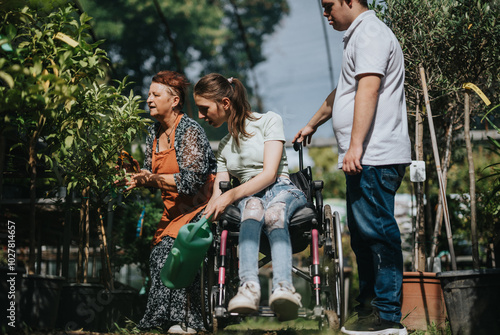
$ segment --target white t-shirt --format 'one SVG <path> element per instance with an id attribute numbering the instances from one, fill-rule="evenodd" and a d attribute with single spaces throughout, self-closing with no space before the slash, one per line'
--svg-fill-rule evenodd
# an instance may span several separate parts
<path id="1" fill-rule="evenodd" d="M 238 147 L 230 134 L 226 135 L 220 142 L 217 155 L 217 172 L 228 172 L 242 183 L 246 182 L 258 174 L 263 171 L 264 149 L 264 142 L 272 140 L 282 141 L 284 146 L 286 140 L 284 134 L 282 118 L 277 114 L 273 112 L 268 112 L 264 114 L 254 113 L 251 114 L 258 120 L 252 121 L 246 120 L 246 125 L 245 130 L 254 136 L 244 138 L 241 134 L 239 138 L 240 144 Z M 284 147 L 278 171 L 278 175 L 283 175 L 288 176 L 288 164 L 285 149 Z"/>
<path id="2" fill-rule="evenodd" d="M 364 153 L 361 159 L 361 164 L 375 166 L 395 164 L 406 164 L 411 162 L 411 146 L 408 132 L 407 115 L 404 90 L 405 71 L 404 66 L 404 57 L 399 42 L 391 30 L 370 10 L 359 15 L 344 34 L 344 46 L 342 68 L 338 85 L 332 113 L 332 122 L 339 149 L 339 158 L 338 165 L 341 169 L 344 156 L 349 147 L 354 113 L 354 99 L 356 94 L 358 81 L 354 78 L 359 74 L 370 73 L 382 75 L 378 101 L 371 129 L 365 138 L 364 147 Z"/>

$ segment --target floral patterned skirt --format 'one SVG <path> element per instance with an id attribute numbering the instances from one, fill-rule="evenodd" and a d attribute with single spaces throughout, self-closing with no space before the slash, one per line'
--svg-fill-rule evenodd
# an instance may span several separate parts
<path id="1" fill-rule="evenodd" d="M 151 287 L 149 293 L 145 314 L 137 327 L 144 330 L 151 329 L 160 329 L 167 330 L 173 325 L 184 323 L 187 326 L 197 330 L 202 330 L 204 329 L 201 311 L 201 298 L 207 294 L 201 294 L 200 275 L 198 274 L 190 286 L 182 289 L 170 289 L 163 285 L 159 274 L 174 243 L 175 239 L 169 236 L 165 236 L 162 241 L 153 247 L 150 257 L 150 265 Z"/>

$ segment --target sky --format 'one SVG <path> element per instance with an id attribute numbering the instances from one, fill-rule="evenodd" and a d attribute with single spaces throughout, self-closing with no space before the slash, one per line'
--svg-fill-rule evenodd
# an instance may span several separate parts
<path id="1" fill-rule="evenodd" d="M 331 91 L 338 81 L 342 57 L 342 41 L 343 33 L 334 30 L 322 15 L 322 10 L 318 0 L 289 0 L 290 12 L 281 22 L 275 33 L 267 37 L 262 50 L 267 60 L 259 64 L 255 70 L 255 76 L 258 81 L 259 91 L 265 110 L 271 110 L 281 115 L 283 119 L 286 139 L 290 142 L 295 135 L 309 120 L 318 109 Z M 326 123 L 317 130 L 313 138 L 329 138 L 334 136 L 330 121 Z M 324 28 L 328 39 L 333 78 L 330 73 Z"/>

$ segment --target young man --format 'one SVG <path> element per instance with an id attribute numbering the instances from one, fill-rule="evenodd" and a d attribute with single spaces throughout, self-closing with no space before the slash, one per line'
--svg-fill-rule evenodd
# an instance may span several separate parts
<path id="1" fill-rule="evenodd" d="M 346 174 L 347 216 L 352 248 L 356 255 L 360 282 L 359 304 L 355 309 L 357 313 L 343 325 L 342 332 L 346 334 L 407 334 L 406 328 L 400 324 L 401 314 L 401 293 L 403 266 L 400 233 L 394 217 L 394 197 L 404 175 L 406 166 L 411 162 L 411 147 L 408 132 L 404 87 L 404 57 L 400 46 L 393 32 L 369 10 L 366 0 L 323 0 L 324 15 L 335 30 L 345 31 L 342 68 L 337 88 L 332 92 L 306 126 L 297 133 L 294 140 L 307 144 L 318 127 L 331 118 L 338 145 L 339 158 L 338 165 Z"/>

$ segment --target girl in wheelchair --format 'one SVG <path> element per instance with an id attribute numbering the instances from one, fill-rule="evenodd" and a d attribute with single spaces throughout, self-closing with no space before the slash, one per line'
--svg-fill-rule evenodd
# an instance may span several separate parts
<path id="1" fill-rule="evenodd" d="M 226 78 L 219 74 L 204 75 L 194 87 L 194 99 L 199 111 L 199 118 L 204 120 L 216 128 L 227 122 L 229 134 L 220 141 L 217 157 L 217 173 L 212 197 L 208 203 L 204 212 L 207 217 L 213 215 L 215 221 L 229 204 L 236 203 L 241 213 L 241 221 L 239 237 L 239 270 L 240 286 L 237 294 L 229 302 L 228 309 L 229 313 L 250 314 L 258 311 L 260 299 L 260 287 L 258 275 L 258 265 L 259 243 L 262 229 L 269 240 L 273 265 L 273 289 L 268 303 L 281 322 L 297 318 L 298 309 L 301 305 L 301 298 L 292 285 L 292 251 L 288 227 L 289 221 L 295 211 L 306 204 L 306 196 L 289 179 L 287 158 L 284 148 L 285 139 L 282 118 L 272 111 L 262 114 L 251 112 L 245 89 L 242 83 L 236 78 Z M 232 176 L 239 181 L 239 185 L 223 193 L 218 186 L 221 181 L 230 181 Z"/>

